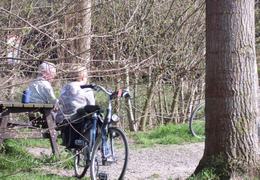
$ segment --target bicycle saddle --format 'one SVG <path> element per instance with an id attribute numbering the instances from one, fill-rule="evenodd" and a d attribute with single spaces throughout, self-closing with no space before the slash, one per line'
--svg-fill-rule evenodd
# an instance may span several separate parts
<path id="1" fill-rule="evenodd" d="M 81 114 L 86 113 L 91 113 L 96 111 L 100 111 L 101 109 L 101 107 L 97 105 L 86 105 L 85 107 L 77 109 L 77 113 Z"/>

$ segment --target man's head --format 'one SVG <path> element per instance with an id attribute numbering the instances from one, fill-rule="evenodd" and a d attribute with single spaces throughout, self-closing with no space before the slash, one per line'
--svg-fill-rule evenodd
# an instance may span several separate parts
<path id="1" fill-rule="evenodd" d="M 56 75 L 56 67 L 53 63 L 47 62 L 44 61 L 38 68 L 38 72 L 39 76 L 43 77 L 44 78 L 49 81 L 52 81 Z"/>

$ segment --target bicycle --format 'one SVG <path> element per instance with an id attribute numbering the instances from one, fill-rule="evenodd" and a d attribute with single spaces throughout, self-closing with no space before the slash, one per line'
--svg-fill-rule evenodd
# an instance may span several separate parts
<path id="1" fill-rule="evenodd" d="M 198 106 L 193 110 L 189 119 L 189 129 L 192 135 L 199 138 L 205 138 L 205 102 L 198 104 Z"/>
<path id="2" fill-rule="evenodd" d="M 90 167 L 90 174 L 92 180 L 98 180 L 96 179 L 104 180 L 110 177 L 117 179 L 123 179 L 126 169 L 128 161 L 128 152 L 129 152 L 127 139 L 125 133 L 119 128 L 113 125 L 119 121 L 119 117 L 112 113 L 112 101 L 118 97 L 122 97 L 129 98 L 130 96 L 127 90 L 121 90 L 113 92 L 108 90 L 101 86 L 92 84 L 90 85 L 82 85 L 81 88 L 90 88 L 96 91 L 103 91 L 108 97 L 108 107 L 107 107 L 105 116 L 103 119 L 102 111 L 99 106 L 90 106 L 88 105 L 83 108 L 78 109 L 77 113 L 88 117 L 91 115 L 90 121 L 86 117 L 80 132 L 81 138 L 75 140 L 75 144 L 76 146 L 75 150 L 74 167 L 75 175 L 78 179 L 84 177 L 89 167 Z"/>

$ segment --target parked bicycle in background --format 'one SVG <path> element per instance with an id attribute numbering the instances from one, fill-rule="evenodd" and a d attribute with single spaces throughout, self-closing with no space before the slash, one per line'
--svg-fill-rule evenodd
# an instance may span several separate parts
<path id="1" fill-rule="evenodd" d="M 195 107 L 191 114 L 190 118 L 189 119 L 189 129 L 192 135 L 199 138 L 205 138 L 205 102 L 203 101 L 204 102 L 199 102 Z"/>

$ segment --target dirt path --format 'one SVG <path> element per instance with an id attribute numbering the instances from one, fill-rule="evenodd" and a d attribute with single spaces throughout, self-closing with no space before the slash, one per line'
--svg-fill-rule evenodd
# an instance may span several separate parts
<path id="1" fill-rule="evenodd" d="M 130 180 L 147 180 L 156 179 L 160 180 L 175 179 L 184 179 L 188 177 L 195 169 L 198 163 L 202 156 L 204 145 L 204 143 L 192 143 L 194 144 L 176 145 L 157 145 L 153 147 L 145 148 L 131 148 L 130 153 L 127 172 L 126 173 L 125 179 Z M 41 168 L 48 173 L 58 174 L 64 176 L 73 176 L 73 171 L 45 167 Z M 50 150 L 39 148 L 30 148 L 29 151 L 30 152 L 37 156 L 44 154 L 50 154 Z"/>
<path id="2" fill-rule="evenodd" d="M 131 150 L 130 153 L 129 163 L 128 170 L 126 175 L 126 179 L 136 179 L 140 180 L 147 179 L 185 179 L 193 172 L 202 156 L 204 145 L 204 143 L 192 143 L 194 144 L 178 145 L 170 145 L 164 146 L 160 145 L 150 148 Z"/>

